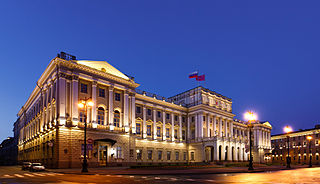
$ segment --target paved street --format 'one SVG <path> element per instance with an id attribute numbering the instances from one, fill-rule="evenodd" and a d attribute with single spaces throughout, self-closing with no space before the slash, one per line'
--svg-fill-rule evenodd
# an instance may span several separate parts
<path id="1" fill-rule="evenodd" d="M 223 174 L 204 174 L 172 175 L 131 175 L 97 174 L 84 175 L 76 174 L 67 174 L 52 172 L 36 172 L 22 171 L 17 167 L 0 167 L 0 183 L 112 183 L 183 183 L 253 183 L 311 183 L 320 182 L 320 168 L 304 168 L 292 170 L 284 170 L 272 172 L 256 173 L 245 173 Z"/>

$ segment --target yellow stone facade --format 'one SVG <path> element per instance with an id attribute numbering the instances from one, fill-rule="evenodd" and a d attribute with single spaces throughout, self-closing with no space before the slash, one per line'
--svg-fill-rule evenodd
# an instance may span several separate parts
<path id="1" fill-rule="evenodd" d="M 132 77 L 125 75 L 105 61 L 88 61 L 68 60 L 56 57 L 50 63 L 38 81 L 37 85 L 25 104 L 18 113 L 19 117 L 14 125 L 18 143 L 18 161 L 43 162 L 47 167 L 56 168 L 67 168 L 80 167 L 83 157 L 84 121 L 86 115 L 88 124 L 87 139 L 88 159 L 89 167 L 106 166 L 114 166 L 179 163 L 227 161 L 248 161 L 248 128 L 246 123 L 233 119 L 231 99 L 215 92 L 202 87 L 198 87 L 169 98 L 164 98 L 160 96 L 136 89 L 139 86 Z M 262 162 L 265 152 L 269 151 L 271 146 L 270 132 L 272 128 L 269 123 L 256 122 L 253 129 L 255 150 L 254 157 L 256 162 Z M 89 97 L 95 105 L 86 112 L 78 107 L 78 102 Z"/>

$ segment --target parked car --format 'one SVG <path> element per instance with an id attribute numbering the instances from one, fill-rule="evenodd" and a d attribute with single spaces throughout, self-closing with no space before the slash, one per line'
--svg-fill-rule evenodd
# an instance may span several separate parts
<path id="1" fill-rule="evenodd" d="M 30 170 L 32 163 L 30 162 L 23 162 L 22 165 L 22 170 Z"/>
<path id="2" fill-rule="evenodd" d="M 40 163 L 32 163 L 30 169 L 30 171 L 44 171 L 45 169 L 45 167 Z"/>

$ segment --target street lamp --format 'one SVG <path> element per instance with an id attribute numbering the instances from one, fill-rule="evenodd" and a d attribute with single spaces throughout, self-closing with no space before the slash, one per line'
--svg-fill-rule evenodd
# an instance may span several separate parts
<path id="1" fill-rule="evenodd" d="M 307 138 L 309 141 L 309 158 L 310 156 L 309 163 L 309 167 L 312 167 L 312 157 L 311 153 L 312 155 L 311 150 L 311 144 L 312 136 L 307 136 Z"/>
<path id="2" fill-rule="evenodd" d="M 284 132 L 287 133 L 287 148 L 288 152 L 287 157 L 287 168 L 291 168 L 290 164 L 291 162 L 289 152 L 289 147 L 290 149 L 289 144 L 289 133 L 293 132 L 292 131 L 292 128 L 290 126 L 286 126 L 285 128 L 284 126 Z"/>
<path id="3" fill-rule="evenodd" d="M 252 138 L 251 134 L 252 134 L 251 130 L 253 126 L 252 122 L 256 120 L 257 119 L 257 115 L 250 111 L 249 111 L 245 113 L 244 117 L 247 121 L 248 120 L 249 136 L 249 145 L 250 155 L 249 162 L 249 166 L 248 170 L 254 170 L 253 165 L 252 147 Z"/>
<path id="4" fill-rule="evenodd" d="M 87 122 L 87 109 L 93 107 L 94 104 L 93 103 L 90 98 L 86 98 L 82 100 L 81 99 L 79 103 L 78 102 L 78 106 L 80 109 L 84 109 L 84 157 L 82 167 L 82 172 L 88 172 L 87 155 L 87 146 L 86 142 Z"/>

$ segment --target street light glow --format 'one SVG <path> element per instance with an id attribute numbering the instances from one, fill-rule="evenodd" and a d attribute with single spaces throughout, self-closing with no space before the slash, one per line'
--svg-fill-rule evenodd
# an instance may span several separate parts
<path id="1" fill-rule="evenodd" d="M 79 104 L 78 102 L 78 107 L 82 109 L 83 107 L 84 109 L 84 104 L 80 102 Z"/>
<path id="2" fill-rule="evenodd" d="M 283 130 L 284 130 L 285 133 L 289 133 L 293 131 L 291 127 L 289 126 L 285 126 Z"/>
<path id="3" fill-rule="evenodd" d="M 94 103 L 91 101 L 90 100 L 87 104 L 88 106 L 93 107 Z"/>
<path id="4" fill-rule="evenodd" d="M 250 111 L 248 111 L 244 114 L 244 118 L 249 121 L 253 121 L 257 120 L 257 116 L 254 112 Z"/>
<path id="5" fill-rule="evenodd" d="M 312 136 L 307 136 L 307 139 L 310 140 L 312 139 Z"/>

